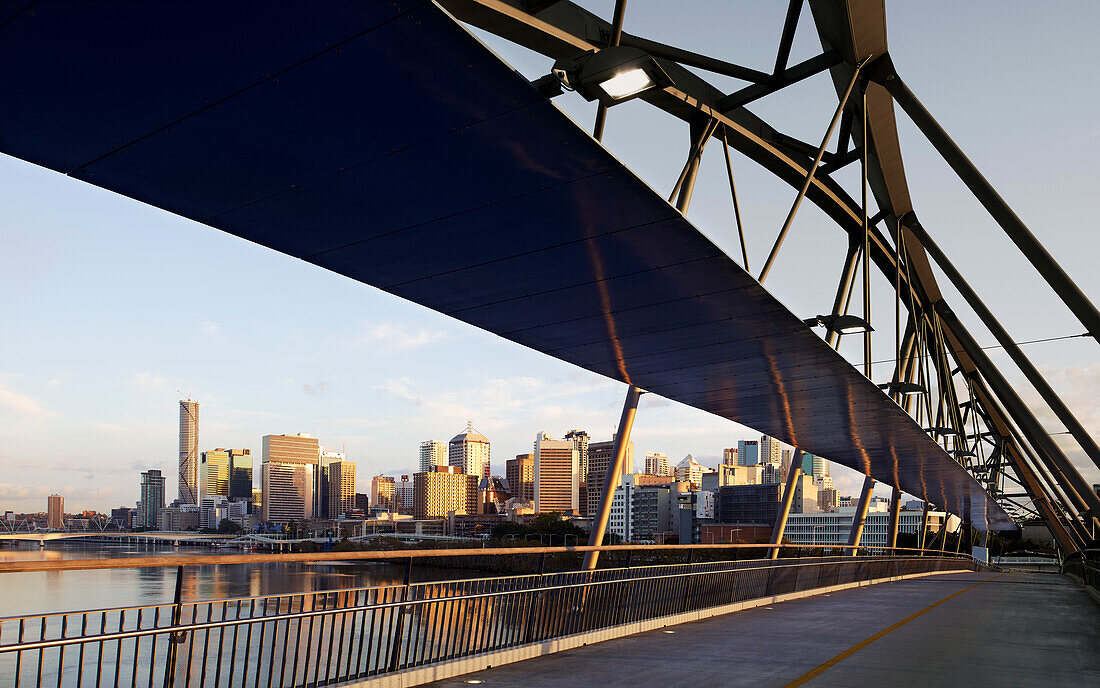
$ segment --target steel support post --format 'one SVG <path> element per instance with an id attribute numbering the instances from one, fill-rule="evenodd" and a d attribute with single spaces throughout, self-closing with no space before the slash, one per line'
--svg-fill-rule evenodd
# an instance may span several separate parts
<path id="1" fill-rule="evenodd" d="M 916 219 L 907 219 L 906 224 L 923 245 L 925 249 L 985 325 L 1012 360 L 1018 366 L 1046 403 L 1098 468 L 1100 468 L 1100 447 L 1060 398 L 975 292 L 964 278 Z"/>
<path id="2" fill-rule="evenodd" d="M 888 545 L 891 549 L 896 547 L 900 521 L 901 491 L 898 487 L 894 486 L 892 490 L 889 516 L 888 535 Z M 893 555 L 893 549 L 890 554 Z"/>
<path id="3" fill-rule="evenodd" d="M 1080 475 L 1033 415 L 1017 392 L 965 329 L 960 326 L 957 317 L 942 299 L 934 305 L 937 314 L 947 323 L 967 354 L 973 361 L 978 371 L 987 382 L 995 395 L 999 398 L 1032 445 L 1051 460 L 1067 482 L 1066 487 L 1078 494 L 1094 517 L 1100 516 L 1100 497 Z"/>
<path id="4" fill-rule="evenodd" d="M 903 82 L 887 56 L 875 70 L 875 76 L 944 159 L 1020 250 L 1096 340 L 1100 343 L 1100 312 L 1053 258 L 973 164 Z"/>
<path id="5" fill-rule="evenodd" d="M 608 47 L 614 47 L 619 45 L 622 34 L 622 29 L 624 21 L 626 0 L 616 0 L 610 38 L 608 43 Z M 607 107 L 601 103 L 597 105 L 597 110 L 593 133 L 593 137 L 598 141 L 602 141 L 603 131 L 604 131 Z"/>
<path id="6" fill-rule="evenodd" d="M 871 321 L 870 262 L 870 230 L 868 216 L 868 152 L 870 147 L 868 137 L 866 81 L 860 83 L 860 114 L 862 123 L 861 154 L 861 197 L 863 240 L 862 281 L 863 319 L 869 325 Z M 869 328 L 863 334 L 864 362 L 864 372 L 867 379 L 872 379 L 872 351 L 871 332 Z"/>
<path id="7" fill-rule="evenodd" d="M 607 528 L 614 492 L 618 486 L 641 391 L 637 386 L 629 385 L 613 447 L 613 455 L 604 477 L 603 488 L 598 510 L 590 532 L 589 546 L 601 546 Z M 586 570 L 594 570 L 598 564 L 599 551 L 586 552 L 582 568 Z"/>
<path id="8" fill-rule="evenodd" d="M 920 556 L 923 556 L 926 542 L 926 538 L 928 527 L 928 518 L 930 507 L 928 500 L 924 500 L 922 508 L 922 512 L 920 529 L 918 537 L 918 547 L 920 550 Z"/>
<path id="9" fill-rule="evenodd" d="M 876 480 L 870 476 L 866 476 L 856 511 L 854 515 L 848 541 L 849 555 L 854 557 L 858 550 L 864 528 L 869 507 Z"/>
<path id="10" fill-rule="evenodd" d="M 781 543 L 791 508 L 797 483 L 802 474 L 802 463 L 803 451 L 796 448 L 790 467 L 776 522 L 773 531 L 769 553 L 769 558 L 774 560 L 778 558 Z"/>
<path id="11" fill-rule="evenodd" d="M 814 159 L 808 171 L 802 186 L 790 210 L 760 273 L 758 281 L 763 283 L 769 273 L 784 240 L 789 230 L 800 205 L 813 181 L 815 173 L 825 153 L 832 135 L 841 116 L 850 95 L 857 82 L 862 67 L 866 64 L 865 60 L 857 65 L 846 90 L 840 100 Z"/>
<path id="12" fill-rule="evenodd" d="M 689 128 L 691 141 L 688 158 L 668 199 L 671 204 L 675 198 L 675 205 L 682 213 L 686 214 L 686 210 L 689 205 L 698 174 L 702 153 L 711 136 L 717 127 L 717 120 L 711 119 L 704 121 L 693 121 Z"/>

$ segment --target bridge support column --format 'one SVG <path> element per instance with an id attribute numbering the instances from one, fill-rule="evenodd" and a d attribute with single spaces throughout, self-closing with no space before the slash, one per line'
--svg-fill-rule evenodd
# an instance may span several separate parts
<path id="1" fill-rule="evenodd" d="M 868 511 L 876 480 L 870 476 L 866 476 L 856 511 L 854 515 L 851 529 L 848 541 L 849 555 L 854 557 L 858 550 L 865 524 L 866 518 Z"/>
<path id="2" fill-rule="evenodd" d="M 793 502 L 795 487 L 802 473 L 803 450 L 796 449 L 792 460 L 776 522 L 773 528 L 769 558 L 774 560 L 778 558 L 779 551 L 785 528 Z"/>
<path id="3" fill-rule="evenodd" d="M 606 531 L 615 490 L 619 483 L 626 452 L 641 392 L 636 386 L 630 385 L 628 389 L 616 436 L 614 442 L 612 459 L 609 463 L 604 479 L 599 508 L 592 524 L 588 546 L 601 546 Z M 596 568 L 599 556 L 599 551 L 590 551 L 586 553 L 582 569 L 591 571 Z"/>
<path id="4" fill-rule="evenodd" d="M 892 491 L 889 518 L 888 545 L 891 549 L 896 547 L 899 528 L 901 492 L 899 488 L 895 486 Z M 891 555 L 895 554 L 892 549 Z"/>

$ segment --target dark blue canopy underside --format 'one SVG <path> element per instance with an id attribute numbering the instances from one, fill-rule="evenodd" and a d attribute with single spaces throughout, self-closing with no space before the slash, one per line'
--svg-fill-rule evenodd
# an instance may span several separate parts
<path id="1" fill-rule="evenodd" d="M 256 242 L 390 292 L 565 361 L 743 424 L 887 482 L 992 529 L 1013 528 L 1011 520 L 970 476 L 902 411 L 654 192 L 435 5 L 421 2 L 48 2 L 0 10 L 0 150 Z"/>

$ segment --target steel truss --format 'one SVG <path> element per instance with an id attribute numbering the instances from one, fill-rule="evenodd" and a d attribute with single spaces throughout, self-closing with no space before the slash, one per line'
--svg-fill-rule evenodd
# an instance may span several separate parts
<path id="1" fill-rule="evenodd" d="M 790 0 L 770 74 L 623 32 L 625 0 L 617 1 L 613 24 L 566 0 L 437 0 L 458 19 L 555 60 L 614 45 L 637 47 L 655 58 L 676 85 L 644 93 L 640 98 L 689 124 L 692 138 L 686 162 L 669 200 L 686 210 L 704 147 L 713 138 L 723 148 L 745 269 L 748 263 L 728 147 L 749 158 L 800 191 L 759 278 L 767 276 L 803 197 L 818 206 L 847 234 L 848 247 L 831 313 L 848 313 L 854 284 L 863 262 L 864 316 L 869 315 L 869 264 L 892 285 L 897 305 L 895 368 L 887 391 L 1017 519 L 1042 518 L 1063 551 L 1074 552 L 1096 541 L 1100 500 L 944 299 L 931 265 L 936 264 L 1092 461 L 1100 468 L 1100 448 L 917 219 L 907 188 L 894 115 L 894 102 L 898 103 L 1091 335 L 1100 342 L 1100 313 L 1001 198 L 902 81 L 888 54 L 883 0 L 807 0 L 823 51 L 809 60 L 788 67 L 791 45 L 804 0 Z M 838 94 L 837 113 L 819 147 L 780 132 L 745 108 L 755 101 L 828 70 Z M 862 165 L 863 202 L 856 201 L 832 175 L 858 160 Z M 746 86 L 727 94 L 686 68 L 690 67 L 745 81 Z M 594 135 L 601 139 L 607 110 L 600 105 Z M 870 334 L 864 341 L 864 367 L 870 375 Z M 867 218 L 867 190 L 880 210 Z M 826 341 L 839 348 L 841 336 L 830 331 Z M 908 383 L 918 394 L 905 394 L 896 383 Z M 828 150 L 834 129 L 838 129 L 835 149 Z"/>

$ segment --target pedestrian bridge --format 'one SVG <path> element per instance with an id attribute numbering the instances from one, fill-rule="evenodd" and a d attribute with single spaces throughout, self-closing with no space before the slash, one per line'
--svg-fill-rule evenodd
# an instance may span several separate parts
<path id="1" fill-rule="evenodd" d="M 965 680 L 967 685 L 1030 685 L 1040 675 L 1046 685 L 1087 686 L 1100 676 L 1100 609 L 1081 582 L 1100 583 L 1100 566 L 1080 558 L 1069 571 L 1075 575 L 1005 573 L 962 554 L 897 549 L 886 555 L 761 558 L 771 547 L 747 545 L 620 546 L 601 547 L 477 549 L 56 561 L 0 562 L 0 574 L 110 568 L 177 567 L 176 600 L 110 609 L 0 618 L 0 682 L 23 687 L 102 685 L 233 688 L 330 685 L 393 686 L 486 684 L 543 686 L 610 685 L 648 686 L 682 682 L 689 659 L 693 679 L 718 681 L 736 671 L 750 685 L 934 685 Z M 292 562 L 395 561 L 407 563 L 405 584 L 223 600 L 183 600 L 181 594 L 185 566 L 252 566 Z M 411 583 L 412 561 L 434 558 L 458 567 L 497 560 L 516 556 L 536 574 Z M 582 552 L 604 551 L 606 569 L 576 570 Z M 783 553 L 797 556 L 799 547 L 783 547 Z"/>

